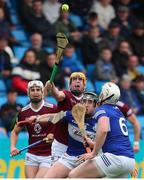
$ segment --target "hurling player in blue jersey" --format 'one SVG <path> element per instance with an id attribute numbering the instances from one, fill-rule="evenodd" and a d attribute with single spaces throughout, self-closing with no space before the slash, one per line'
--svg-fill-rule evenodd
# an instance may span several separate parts
<path id="1" fill-rule="evenodd" d="M 135 164 L 134 153 L 128 137 L 128 132 L 126 124 L 126 120 L 119 108 L 115 105 L 118 100 L 120 96 L 120 92 L 119 87 L 115 84 L 110 82 L 105 84 L 102 88 L 99 98 L 100 102 L 103 102 L 102 105 L 97 108 L 94 116 L 96 120 L 97 125 L 96 126 L 96 138 L 95 143 L 91 142 L 94 146 L 92 153 L 87 153 L 81 156 L 78 160 L 87 160 L 69 173 L 69 177 L 74 178 L 99 178 L 103 177 L 114 178 L 127 178 L 129 174 L 134 170 Z M 97 155 L 100 149 L 102 149 L 103 154 Z"/>
<path id="2" fill-rule="evenodd" d="M 56 162 L 53 165 L 47 172 L 44 177 L 47 178 L 61 178 L 68 177 L 69 172 L 80 164 L 80 162 L 77 162 L 79 156 L 85 153 L 86 153 L 86 151 L 83 144 L 83 139 L 80 132 L 76 122 L 73 117 L 71 111 L 64 112 L 62 111 L 54 115 L 51 114 L 43 115 L 36 120 L 36 122 L 45 122 L 50 121 L 54 123 L 61 121 L 68 123 L 68 147 L 66 153 Z M 81 103 L 86 107 L 85 122 L 85 127 L 87 136 L 90 141 L 91 138 L 94 142 L 96 132 L 95 128 L 96 122 L 96 120 L 94 116 L 95 114 L 95 109 L 97 104 L 98 98 L 98 97 L 95 93 L 89 92 L 85 92 L 82 99 Z"/>

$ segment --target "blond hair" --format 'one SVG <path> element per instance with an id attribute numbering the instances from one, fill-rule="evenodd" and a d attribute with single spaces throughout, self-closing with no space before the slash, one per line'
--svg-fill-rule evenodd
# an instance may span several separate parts
<path id="1" fill-rule="evenodd" d="M 87 81 L 85 74 L 81 72 L 75 72 L 71 74 L 70 79 L 70 84 L 71 84 L 72 79 L 78 77 L 82 78 L 83 79 L 84 87 L 86 85 L 86 81 Z"/>

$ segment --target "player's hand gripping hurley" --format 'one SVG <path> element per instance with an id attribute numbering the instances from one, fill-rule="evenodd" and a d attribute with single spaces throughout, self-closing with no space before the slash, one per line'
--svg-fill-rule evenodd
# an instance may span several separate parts
<path id="1" fill-rule="evenodd" d="M 73 106 L 72 110 L 72 114 L 75 120 L 76 121 L 82 135 L 82 136 L 84 139 L 85 140 L 86 133 L 84 125 L 84 121 L 86 109 L 84 105 L 83 107 L 83 105 L 78 103 L 79 104 L 75 104 L 77 105 Z M 84 144 L 84 145 L 88 154 L 89 152 L 90 154 L 91 150 L 89 146 L 85 141 Z"/>
<path id="2" fill-rule="evenodd" d="M 25 150 L 26 150 L 35 146 L 42 143 L 42 142 L 51 143 L 52 143 L 52 142 L 54 139 L 54 135 L 51 133 L 50 133 L 46 136 L 48 137 L 46 137 L 31 144 L 21 149 L 20 149 L 18 153 L 14 155 L 10 155 L 10 157 L 11 157 L 15 156 L 19 154 Z"/>
<path id="3" fill-rule="evenodd" d="M 57 58 L 56 56 L 56 62 L 53 68 L 53 70 L 50 78 L 50 82 L 51 84 L 54 80 L 56 74 L 58 70 L 58 65 L 63 52 L 68 43 L 68 40 L 65 34 L 63 33 L 57 33 L 56 37 L 57 41 L 57 50 L 56 54 Z"/>

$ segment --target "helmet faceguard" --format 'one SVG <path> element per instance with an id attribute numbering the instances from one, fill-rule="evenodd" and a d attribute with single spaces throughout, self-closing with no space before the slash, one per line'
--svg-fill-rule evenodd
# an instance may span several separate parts
<path id="1" fill-rule="evenodd" d="M 86 111 L 85 118 L 89 118 L 93 116 L 95 112 L 95 110 L 98 100 L 98 95 L 92 92 L 84 92 L 81 102 L 83 104 L 86 106 Z"/>
<path id="2" fill-rule="evenodd" d="M 95 104 L 96 105 L 98 101 L 98 95 L 92 92 L 84 92 L 84 94 L 82 100 L 82 101 L 87 100 L 92 100 Z"/>

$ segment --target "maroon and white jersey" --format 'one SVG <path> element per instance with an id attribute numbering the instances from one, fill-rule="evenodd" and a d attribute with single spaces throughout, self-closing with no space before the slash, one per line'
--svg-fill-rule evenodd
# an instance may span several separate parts
<path id="1" fill-rule="evenodd" d="M 72 94 L 72 92 L 68 90 L 65 90 L 63 91 L 65 95 L 65 99 L 62 101 L 58 103 L 58 110 L 61 111 L 61 110 L 66 111 L 71 110 L 73 106 L 77 103 L 79 103 L 82 98 L 82 96 L 78 97 Z"/>
<path id="2" fill-rule="evenodd" d="M 77 103 L 79 103 L 82 98 L 82 96 L 78 97 L 74 96 L 71 91 L 65 90 L 64 89 L 65 98 L 64 100 L 58 103 L 58 111 L 63 111 L 61 110 L 66 111 L 71 110 L 73 106 Z M 59 142 L 63 144 L 67 145 L 68 131 L 68 123 L 60 122 L 59 121 L 56 125 L 55 139 Z"/>
<path id="3" fill-rule="evenodd" d="M 126 117 L 128 117 L 133 114 L 133 112 L 131 108 L 126 104 L 124 102 L 118 101 L 116 104 L 121 111 L 124 115 Z"/>
<path id="4" fill-rule="evenodd" d="M 31 144 L 41 139 L 42 139 L 47 136 L 48 133 L 54 133 L 55 128 L 53 124 L 49 122 L 47 123 L 42 123 L 30 124 L 26 125 L 27 131 L 28 129 L 29 139 L 29 144 Z M 18 116 L 18 121 L 23 121 L 27 118 L 31 116 L 37 115 L 41 115 L 49 113 L 53 113 L 57 112 L 57 107 L 54 105 L 44 101 L 43 100 L 42 104 L 38 110 L 34 109 L 31 105 L 31 103 L 24 107 L 20 112 Z M 45 156 L 49 156 L 51 153 L 51 145 L 47 144 L 49 143 L 42 142 L 42 143 L 33 147 L 28 150 L 29 153 L 36 155 Z"/>

